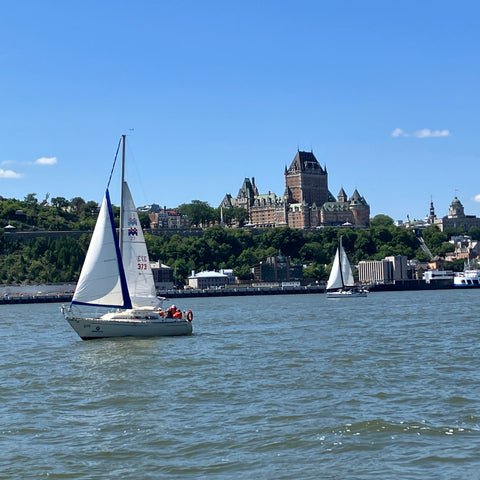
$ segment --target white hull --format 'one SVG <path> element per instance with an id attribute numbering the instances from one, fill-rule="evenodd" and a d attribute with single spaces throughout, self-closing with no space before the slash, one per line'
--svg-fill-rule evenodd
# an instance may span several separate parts
<path id="1" fill-rule="evenodd" d="M 145 319 L 135 320 L 109 320 L 98 318 L 71 318 L 67 317 L 66 319 L 79 336 L 84 340 L 103 338 L 120 337 L 150 337 L 171 336 L 192 335 L 192 322 L 182 319 L 167 319 L 149 320 Z"/>
<path id="2" fill-rule="evenodd" d="M 367 297 L 367 293 L 368 292 L 364 291 L 363 291 L 341 290 L 343 291 L 327 292 L 327 298 L 350 298 L 363 297 Z"/>
<path id="3" fill-rule="evenodd" d="M 461 288 L 471 288 L 480 287 L 480 270 L 466 270 L 463 272 L 455 274 L 454 279 L 454 286 Z"/>

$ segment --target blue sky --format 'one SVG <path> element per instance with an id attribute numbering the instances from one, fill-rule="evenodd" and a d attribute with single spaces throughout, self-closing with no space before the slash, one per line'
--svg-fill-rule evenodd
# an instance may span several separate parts
<path id="1" fill-rule="evenodd" d="M 220 1 L 88 0 L 80 2 L 19 0 L 0 6 L 0 102 L 0 196 L 22 199 L 32 192 L 42 201 L 47 195 L 101 201 L 120 135 L 128 134 L 128 178 L 137 205 L 155 203 L 172 207 L 198 199 L 217 207 L 226 193 L 236 195 L 245 177 L 254 177 L 260 193 L 284 193 L 284 167 L 292 162 L 297 149 L 311 151 L 329 172 L 329 189 L 335 196 L 342 186 L 350 196 L 356 187 L 370 204 L 372 216 L 382 213 L 397 219 L 426 217 L 432 198 L 438 216 L 446 215 L 455 194 L 461 199 L 467 214 L 480 216 L 480 185 L 478 171 L 480 144 L 478 113 L 480 109 L 480 31 L 478 24 L 480 5 L 474 1 L 304 1 Z"/>

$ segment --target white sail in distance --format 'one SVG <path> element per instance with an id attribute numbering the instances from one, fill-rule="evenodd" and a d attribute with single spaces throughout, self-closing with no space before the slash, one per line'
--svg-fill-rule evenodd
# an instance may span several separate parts
<path id="1" fill-rule="evenodd" d="M 326 288 L 327 290 L 334 289 L 341 289 L 347 286 L 354 286 L 354 279 L 353 274 L 348 258 L 342 245 L 340 240 L 340 244 L 336 252 L 329 279 L 328 280 Z"/>

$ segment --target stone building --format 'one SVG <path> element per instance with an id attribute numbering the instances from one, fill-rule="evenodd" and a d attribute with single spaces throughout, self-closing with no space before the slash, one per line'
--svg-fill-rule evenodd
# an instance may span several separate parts
<path id="1" fill-rule="evenodd" d="M 442 232 L 446 229 L 461 230 L 459 231 L 468 232 L 470 228 L 475 227 L 480 228 L 480 218 L 473 215 L 466 215 L 464 211 L 464 207 L 460 200 L 455 196 L 450 205 L 448 215 L 438 218 L 435 212 L 433 201 L 431 201 L 429 215 L 424 219 L 411 221 L 408 215 L 405 225 L 408 228 L 413 228 L 419 230 L 425 229 L 432 225 L 437 226 Z"/>
<path id="2" fill-rule="evenodd" d="M 321 166 L 312 152 L 297 151 L 295 156 L 289 168 L 285 167 L 284 175 L 285 179 L 285 190 L 282 196 L 269 192 L 265 194 L 259 194 L 254 178 L 250 179 L 246 178 L 236 198 L 229 194 L 225 196 L 220 206 L 224 208 L 241 207 L 249 210 L 249 223 L 259 227 L 268 227 L 289 226 L 293 228 L 303 228 L 323 226 L 339 226 L 345 224 L 358 227 L 369 227 L 370 207 L 356 189 L 349 199 L 342 187 L 336 199 L 330 192 L 328 188 L 328 174 L 326 169 Z"/>
<path id="3" fill-rule="evenodd" d="M 152 211 L 149 213 L 150 227 L 152 229 L 175 229 L 188 228 L 190 225 L 190 221 L 186 215 L 181 215 L 177 210 L 173 209 L 167 210 L 165 206 L 164 208 L 157 211 Z"/>
<path id="4" fill-rule="evenodd" d="M 435 217 L 434 224 L 438 226 L 441 231 L 443 231 L 447 228 L 458 230 L 462 230 L 466 232 L 472 227 L 476 227 L 480 228 L 480 218 L 473 215 L 465 215 L 464 208 L 460 200 L 455 196 L 450 206 L 448 215 L 439 219 Z"/>

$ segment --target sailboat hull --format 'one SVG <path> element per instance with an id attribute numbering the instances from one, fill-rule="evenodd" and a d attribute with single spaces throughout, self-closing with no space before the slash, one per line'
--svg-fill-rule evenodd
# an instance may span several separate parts
<path id="1" fill-rule="evenodd" d="M 103 320 L 99 318 L 67 318 L 68 322 L 78 335 L 84 340 L 119 337 L 150 337 L 177 336 L 192 335 L 192 323 L 186 320 L 164 319 L 147 321 L 143 319 L 139 321 L 131 320 Z"/>
<path id="2" fill-rule="evenodd" d="M 352 298 L 363 297 L 367 297 L 367 291 L 359 290 L 361 291 L 345 290 L 341 290 L 343 291 L 327 292 L 327 298 Z"/>

